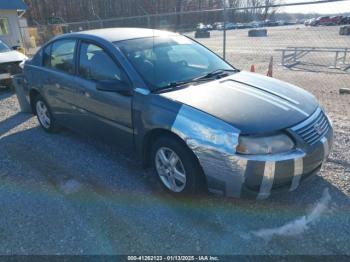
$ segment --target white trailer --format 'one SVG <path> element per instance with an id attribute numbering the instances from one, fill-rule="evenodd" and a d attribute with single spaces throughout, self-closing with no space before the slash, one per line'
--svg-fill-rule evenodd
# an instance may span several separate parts
<path id="1" fill-rule="evenodd" d="M 20 26 L 20 19 L 23 14 L 27 8 L 26 4 L 21 0 L 0 0 L 0 40 L 7 44 L 7 45 L 11 47 L 16 46 L 23 46 L 23 38 Z"/>

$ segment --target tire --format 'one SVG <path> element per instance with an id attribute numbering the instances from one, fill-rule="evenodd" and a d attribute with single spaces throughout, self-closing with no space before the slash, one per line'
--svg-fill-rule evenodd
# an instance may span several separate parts
<path id="1" fill-rule="evenodd" d="M 171 136 L 167 135 L 160 138 L 156 140 L 152 147 L 151 156 L 152 161 L 153 165 L 153 169 L 157 180 L 161 186 L 166 192 L 176 196 L 194 195 L 200 193 L 204 193 L 206 189 L 204 176 L 201 168 L 198 162 L 193 153 L 181 140 Z M 159 168 L 160 158 L 159 156 L 164 149 L 168 156 L 170 160 L 171 151 L 176 154 L 179 159 L 179 161 L 176 166 L 177 171 L 184 173 L 186 179 L 179 180 L 176 178 L 175 181 L 177 188 L 173 188 L 169 187 L 169 179 L 171 180 L 171 174 L 166 174 L 170 177 L 165 176 L 163 171 L 163 175 L 160 167 Z M 175 173 L 174 168 L 170 173 Z M 171 169 L 175 167 L 167 167 Z"/>
<path id="2" fill-rule="evenodd" d="M 57 131 L 57 127 L 56 122 L 51 112 L 51 110 L 49 106 L 46 101 L 45 101 L 41 95 L 37 95 L 34 100 L 34 107 L 36 116 L 40 125 L 44 130 L 45 131 L 49 133 L 53 133 Z"/>

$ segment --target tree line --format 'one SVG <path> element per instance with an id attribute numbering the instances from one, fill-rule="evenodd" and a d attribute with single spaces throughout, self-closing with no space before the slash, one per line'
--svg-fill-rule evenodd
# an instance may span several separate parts
<path id="1" fill-rule="evenodd" d="M 249 7 L 255 7 L 251 9 L 240 11 L 228 10 L 228 21 L 233 22 L 245 22 L 255 20 L 264 20 L 274 15 L 276 10 L 270 6 L 283 0 L 24 0 L 29 7 L 26 16 L 31 25 L 42 25 L 60 23 L 68 23 L 82 21 L 90 21 L 135 16 L 145 16 L 155 14 L 177 13 L 174 15 L 163 16 L 148 18 L 148 26 L 156 27 L 162 24 L 172 24 L 179 28 L 202 22 L 206 23 L 223 22 L 223 12 L 204 12 L 193 14 L 181 14 L 181 12 L 199 10 L 222 9 L 225 3 L 228 8 Z M 126 21 L 125 24 L 132 23 L 131 21 Z M 268 6 L 265 8 L 258 8 L 262 6 Z M 141 19 L 142 23 L 144 23 L 144 19 Z"/>

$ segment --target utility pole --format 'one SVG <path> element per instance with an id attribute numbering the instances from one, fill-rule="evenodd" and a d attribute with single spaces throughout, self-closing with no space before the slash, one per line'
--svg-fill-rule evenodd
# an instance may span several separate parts
<path id="1" fill-rule="evenodd" d="M 147 16 L 147 24 L 148 28 L 151 28 L 151 19 L 149 15 L 149 14 L 142 5 L 143 4 L 138 4 L 140 5 L 137 5 L 140 10 Z"/>
<path id="2" fill-rule="evenodd" d="M 227 8 L 226 10 L 227 6 L 226 5 L 227 1 L 225 0 L 223 0 L 224 8 L 223 13 L 224 11 L 223 16 L 224 19 L 223 24 L 223 59 L 226 60 L 226 32 L 227 16 Z"/>

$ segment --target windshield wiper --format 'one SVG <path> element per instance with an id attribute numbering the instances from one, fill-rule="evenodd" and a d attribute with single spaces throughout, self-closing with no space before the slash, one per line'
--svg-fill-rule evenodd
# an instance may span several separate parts
<path id="1" fill-rule="evenodd" d="M 168 90 L 170 90 L 180 86 L 183 86 L 188 84 L 201 82 L 205 82 L 214 78 L 215 77 L 220 76 L 224 74 L 227 75 L 227 72 L 237 72 L 240 70 L 234 69 L 219 69 L 202 76 L 192 79 L 184 81 L 178 81 L 172 82 L 165 86 L 160 88 L 155 89 L 154 92 L 165 92 Z"/>
<path id="2" fill-rule="evenodd" d="M 223 75 L 227 76 L 227 73 L 230 72 L 237 72 L 240 70 L 234 69 L 218 69 L 216 70 L 215 70 L 207 74 L 194 79 L 192 80 L 196 81 L 200 80 L 209 79 Z"/>
<path id="3" fill-rule="evenodd" d="M 197 78 L 199 79 L 193 79 L 185 81 L 178 81 L 172 82 L 165 86 L 160 88 L 155 89 L 154 92 L 166 92 L 167 90 L 171 90 L 177 87 L 183 86 L 186 85 L 193 83 L 204 82 L 209 80 L 207 79 L 201 79 Z"/>

